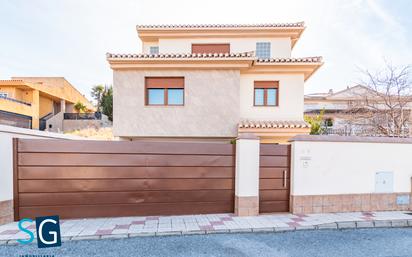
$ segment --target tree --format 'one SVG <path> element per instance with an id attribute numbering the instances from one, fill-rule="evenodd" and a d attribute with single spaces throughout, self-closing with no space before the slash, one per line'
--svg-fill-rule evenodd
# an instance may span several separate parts
<path id="1" fill-rule="evenodd" d="M 323 118 L 325 110 L 321 110 L 319 114 L 315 116 L 311 116 L 307 115 L 304 116 L 304 120 L 311 125 L 311 129 L 310 134 L 313 135 L 317 135 L 322 134 L 323 130 L 324 129 L 322 125 L 323 123 Z"/>
<path id="2" fill-rule="evenodd" d="M 105 91 L 106 87 L 102 85 L 97 85 L 93 86 L 91 91 L 91 95 L 96 101 L 97 111 L 101 111 L 101 104 L 103 95 Z"/>
<path id="3" fill-rule="evenodd" d="M 411 66 L 396 67 L 387 62 L 385 68 L 376 72 L 371 72 L 366 69 L 363 73 L 366 79 L 363 83 L 367 90 L 360 98 L 358 102 L 359 107 L 365 110 L 361 118 L 379 134 L 387 136 L 404 137 L 409 135 L 409 127 L 412 104 L 412 93 Z"/>
<path id="4" fill-rule="evenodd" d="M 82 103 L 80 101 L 78 102 L 74 105 L 74 109 L 78 112 L 85 112 L 87 111 L 87 107 Z"/>
<path id="5" fill-rule="evenodd" d="M 113 89 L 111 85 L 110 87 L 106 87 L 101 100 L 102 113 L 108 116 L 109 120 L 112 121 L 113 121 Z"/>

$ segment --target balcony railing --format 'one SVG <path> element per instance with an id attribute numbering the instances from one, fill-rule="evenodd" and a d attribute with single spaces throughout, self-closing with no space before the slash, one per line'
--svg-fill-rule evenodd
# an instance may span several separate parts
<path id="1" fill-rule="evenodd" d="M 11 98 L 1 95 L 0 94 L 0 99 L 3 99 L 14 102 L 21 104 L 28 105 L 26 106 L 31 106 L 31 103 L 28 103 L 17 99 Z"/>
<path id="2" fill-rule="evenodd" d="M 321 132 L 321 134 L 326 135 L 332 135 L 351 136 L 373 136 L 371 137 L 385 136 L 381 132 L 376 129 L 370 128 L 333 128 L 327 127 L 329 128 L 323 128 Z M 401 137 L 408 137 L 410 133 L 410 132 L 409 128 L 405 128 L 401 131 L 404 136 Z"/>
<path id="3" fill-rule="evenodd" d="M 64 113 L 64 119 L 67 120 L 100 120 L 102 119 L 102 115 L 100 112 L 97 112 L 93 113 Z"/>

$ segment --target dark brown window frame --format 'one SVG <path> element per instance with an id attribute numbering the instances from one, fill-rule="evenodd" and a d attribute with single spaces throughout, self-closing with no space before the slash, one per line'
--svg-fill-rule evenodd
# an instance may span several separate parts
<path id="1" fill-rule="evenodd" d="M 228 46 L 228 52 L 226 53 L 230 53 L 231 47 L 230 43 L 192 43 L 191 46 L 191 51 L 192 55 L 194 53 L 193 50 L 193 46 L 210 46 L 223 45 Z M 215 53 L 217 52 L 212 52 Z"/>
<path id="2" fill-rule="evenodd" d="M 145 106 L 184 106 L 185 104 L 185 92 L 184 77 L 155 77 L 151 76 L 149 77 L 145 77 Z M 164 104 L 149 104 L 149 89 L 163 89 L 164 91 Z M 169 104 L 168 101 L 168 89 L 182 89 L 183 91 L 183 100 L 182 104 Z M 171 79 L 181 79 L 182 81 L 182 86 L 166 84 L 164 85 L 154 85 L 148 86 L 148 80 L 152 79 L 162 79 L 166 80 Z"/>
<path id="3" fill-rule="evenodd" d="M 254 90 L 253 101 L 253 105 L 256 107 L 278 107 L 279 105 L 279 81 L 254 81 L 254 87 L 253 92 Z M 268 89 L 277 89 L 276 92 L 276 103 L 275 105 L 271 105 L 267 104 L 267 99 L 268 94 L 267 93 Z M 256 105 L 256 89 L 263 89 L 264 91 L 264 101 L 263 105 Z"/>

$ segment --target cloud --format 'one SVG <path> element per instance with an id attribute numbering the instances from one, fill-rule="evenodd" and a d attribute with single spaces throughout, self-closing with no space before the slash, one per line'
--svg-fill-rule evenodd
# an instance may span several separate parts
<path id="1" fill-rule="evenodd" d="M 378 17 L 383 20 L 383 21 L 389 25 L 396 27 L 400 26 L 400 25 L 394 17 L 388 12 L 375 0 L 366 0 L 366 2 L 371 11 Z"/>
<path id="2" fill-rule="evenodd" d="M 139 52 L 141 48 L 135 29 L 135 24 L 202 23 L 253 23 L 306 21 L 307 29 L 291 54 L 296 57 L 318 55 L 324 56 L 325 64 L 308 82 L 304 89 L 308 92 L 326 91 L 330 88 L 341 89 L 358 81 L 357 67 L 373 68 L 381 66 L 383 56 L 395 63 L 406 63 L 412 60 L 411 40 L 412 30 L 407 26 L 403 26 L 402 18 L 409 20 L 409 12 L 405 11 L 403 17 L 400 10 L 407 9 L 404 5 L 395 6 L 395 1 L 385 2 L 374 0 L 288 0 L 255 0 L 251 2 L 238 1 L 208 0 L 207 4 L 200 6 L 193 1 L 185 0 L 170 1 L 166 0 L 107 0 L 103 3 L 99 0 L 66 0 L 56 1 L 52 0 L 32 1 L 15 0 L 5 2 L 0 9 L 0 35 L 7 40 L 0 40 L 0 58 L 1 76 L 5 78 L 15 75 L 48 75 L 65 76 L 85 94 L 89 96 L 90 87 L 98 83 L 111 84 L 112 73 L 105 59 L 105 52 Z M 390 4 L 391 9 L 384 5 Z"/>

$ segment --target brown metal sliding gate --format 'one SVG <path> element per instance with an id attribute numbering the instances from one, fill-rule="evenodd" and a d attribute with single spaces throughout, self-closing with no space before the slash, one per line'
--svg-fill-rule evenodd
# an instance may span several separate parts
<path id="1" fill-rule="evenodd" d="M 14 139 L 14 191 L 15 219 L 47 215 L 58 215 L 62 218 L 104 217 L 117 216 L 197 214 L 234 212 L 234 173 L 235 153 L 233 145 L 218 143 L 144 142 L 127 142 L 20 139 Z"/>
<path id="2" fill-rule="evenodd" d="M 282 212 L 289 212 L 290 185 L 290 152 L 291 148 L 290 145 L 264 144 L 261 144 L 260 149 L 260 173 L 259 208 L 261 213 Z"/>

